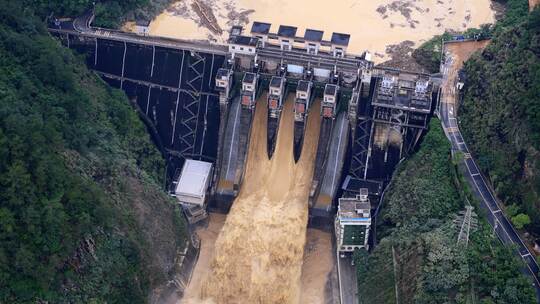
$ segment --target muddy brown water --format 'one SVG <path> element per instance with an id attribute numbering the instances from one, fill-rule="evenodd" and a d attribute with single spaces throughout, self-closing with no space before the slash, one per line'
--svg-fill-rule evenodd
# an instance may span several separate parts
<path id="1" fill-rule="evenodd" d="M 332 31 L 352 34 L 349 49 L 352 53 L 359 53 L 368 50 L 375 54 L 373 60 L 377 63 L 387 60 L 386 47 L 407 40 L 414 42 L 416 47 L 422 42 L 447 30 L 462 31 L 469 28 L 477 27 L 483 23 L 494 23 L 494 11 L 490 8 L 491 0 L 378 0 L 374 1 L 350 0 L 331 1 L 323 0 L 196 0 L 207 4 L 217 21 L 217 26 L 224 30 L 221 35 L 216 35 L 201 21 L 201 17 L 193 9 L 194 0 L 184 0 L 176 2 L 167 10 L 153 20 L 150 26 L 150 34 L 185 39 L 208 40 L 222 43 L 226 41 L 231 25 L 244 25 L 248 32 L 253 21 L 269 22 L 273 24 L 272 31 L 276 32 L 280 24 L 298 27 L 298 35 L 302 36 L 305 28 L 313 28 L 325 31 L 325 39 L 330 39 Z"/>
<path id="2" fill-rule="evenodd" d="M 330 280 L 335 280 L 332 276 L 335 265 L 334 249 L 332 251 L 332 233 L 315 229 L 307 229 L 306 240 L 302 265 L 301 286 L 301 294 L 300 303 L 320 304 L 329 303 L 330 299 L 334 296 Z M 197 264 L 190 282 L 185 291 L 183 302 L 178 298 L 169 303 L 212 303 L 211 300 L 204 301 L 199 299 L 200 289 L 210 270 L 210 262 L 214 254 L 215 242 L 224 224 L 226 218 L 225 214 L 210 213 L 208 225 L 195 229 L 201 241 L 201 248 Z"/>
<path id="3" fill-rule="evenodd" d="M 245 177 L 241 190 L 230 211 L 216 242 L 214 254 L 210 264 L 210 269 L 197 295 L 185 302 L 190 303 L 300 303 L 301 276 L 308 217 L 308 198 L 313 172 L 321 119 L 319 115 L 310 115 L 301 156 L 297 164 L 295 164 L 292 150 L 294 125 L 293 100 L 294 95 L 290 94 L 285 104 L 280 123 L 276 147 L 273 157 L 269 160 L 267 156 L 267 109 L 265 100 L 258 100 L 253 123 Z M 312 110 L 314 114 L 319 112 L 320 101 L 316 101 Z"/>

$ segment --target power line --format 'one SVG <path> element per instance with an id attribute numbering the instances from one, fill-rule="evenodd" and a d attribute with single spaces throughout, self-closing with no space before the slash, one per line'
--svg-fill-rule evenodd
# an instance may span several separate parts
<path id="1" fill-rule="evenodd" d="M 399 287 L 402 283 L 402 279 L 398 275 L 399 269 L 398 267 L 403 264 L 398 262 L 403 258 L 409 257 L 417 251 L 417 247 L 412 247 L 397 254 L 393 244 L 391 248 L 392 252 L 392 263 L 387 263 L 382 266 L 382 269 L 378 269 L 378 274 L 366 276 L 362 278 L 357 278 L 359 284 L 365 283 L 369 281 L 373 281 L 383 276 L 388 276 L 389 273 L 393 273 L 393 279 L 394 283 L 393 286 L 386 287 L 383 291 L 379 292 L 377 296 L 370 298 L 370 303 L 379 303 L 378 299 L 384 298 L 385 299 L 392 295 L 396 299 L 396 303 L 399 303 Z M 367 303 L 364 301 L 360 298 L 360 303 Z M 399 252 L 400 250 L 396 250 Z"/>
<path id="2" fill-rule="evenodd" d="M 464 211 L 461 211 L 454 221 L 454 222 L 460 229 L 457 240 L 457 244 L 463 244 L 467 247 L 469 239 L 471 229 L 473 230 L 477 228 L 477 220 L 476 215 L 473 211 L 474 207 L 467 205 Z"/>

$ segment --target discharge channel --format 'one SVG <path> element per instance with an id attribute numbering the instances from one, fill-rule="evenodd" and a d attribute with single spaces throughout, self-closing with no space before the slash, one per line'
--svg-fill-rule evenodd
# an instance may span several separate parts
<path id="1" fill-rule="evenodd" d="M 228 215 L 224 226 L 217 239 L 213 258 L 208 275 L 201 288 L 198 303 L 299 303 L 300 299 L 301 273 L 308 218 L 308 198 L 313 172 L 321 119 L 319 113 L 320 101 L 315 102 L 309 116 L 302 153 L 297 165 L 294 161 L 293 150 L 294 118 L 293 107 L 294 95 L 290 93 L 285 104 L 280 123 L 276 147 L 273 157 L 269 161 L 267 151 L 267 103 L 264 97 L 258 100 L 253 122 L 246 171 L 241 190 Z"/>

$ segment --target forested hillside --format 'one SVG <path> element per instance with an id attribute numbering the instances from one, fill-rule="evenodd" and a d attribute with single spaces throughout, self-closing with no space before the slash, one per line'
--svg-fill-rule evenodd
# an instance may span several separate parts
<path id="1" fill-rule="evenodd" d="M 86 10 L 95 8 L 95 13 L 96 17 L 94 23 L 95 25 L 108 28 L 116 28 L 120 26 L 123 21 L 140 19 L 147 20 L 151 20 L 155 16 L 163 11 L 174 0 L 57 0 L 53 1 L 49 0 L 24 0 L 27 4 L 31 4 L 32 6 L 40 16 L 48 16 L 52 13 L 55 17 L 61 17 L 65 16 L 72 17 L 82 14 Z"/>
<path id="2" fill-rule="evenodd" d="M 498 197 L 502 199 L 506 206 L 506 212 L 518 228 L 524 226 L 540 237 L 540 56 L 540 8 L 528 14 L 527 1 L 508 0 L 509 7 L 506 17 L 497 25 L 491 43 L 481 54 L 477 54 L 465 64 L 466 86 L 459 114 L 463 133 L 479 164 L 493 185 Z"/>
<path id="3" fill-rule="evenodd" d="M 177 250 L 185 246 L 185 227 L 182 219 L 160 187 L 164 161 L 150 140 L 144 127 L 122 92 L 109 87 L 85 67 L 83 61 L 48 35 L 41 18 L 33 16 L 32 7 L 16 1 L 0 0 L 0 303 L 145 303 L 152 289 L 165 281 L 174 269 Z"/>
<path id="4" fill-rule="evenodd" d="M 505 248 L 493 234 L 487 222 L 480 215 L 478 229 L 472 231 L 468 246 L 463 243 L 457 243 L 459 229 L 453 221 L 460 211 L 465 208 L 466 192 L 458 192 L 460 182 L 450 156 L 450 145 L 442 130 L 439 120 L 433 119 L 429 131 L 416 154 L 402 164 L 395 176 L 384 200 L 382 212 L 378 219 L 378 233 L 379 245 L 368 255 L 364 252 L 357 252 L 355 258 L 357 267 L 360 303 L 396 303 L 396 298 L 402 303 L 491 303 L 512 304 L 535 303 L 534 291 L 529 280 L 520 273 L 521 262 L 516 260 L 509 248 Z"/>

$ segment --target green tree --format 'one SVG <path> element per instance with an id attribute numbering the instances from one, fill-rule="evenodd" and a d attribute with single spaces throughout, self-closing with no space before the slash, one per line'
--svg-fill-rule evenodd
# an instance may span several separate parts
<path id="1" fill-rule="evenodd" d="M 520 211 L 519 206 L 518 206 L 515 204 L 511 204 L 505 208 L 506 214 L 507 216 L 511 218 L 517 215 Z"/>
<path id="2" fill-rule="evenodd" d="M 531 221 L 528 215 L 521 213 L 511 218 L 513 225 L 518 229 L 523 229 L 524 227 L 525 226 L 530 224 L 531 222 Z"/>

